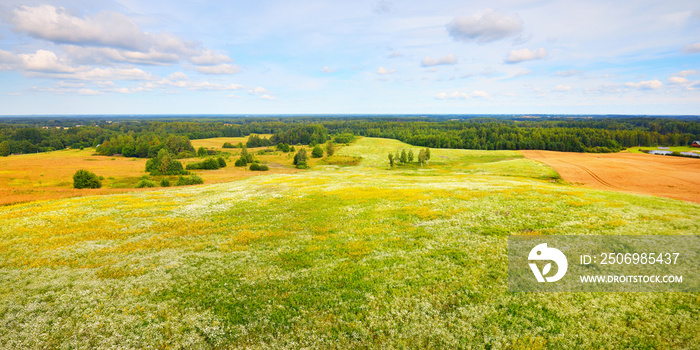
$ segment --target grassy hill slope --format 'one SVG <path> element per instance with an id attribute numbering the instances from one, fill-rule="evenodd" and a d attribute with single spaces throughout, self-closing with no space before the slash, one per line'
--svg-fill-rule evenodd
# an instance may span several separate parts
<path id="1" fill-rule="evenodd" d="M 510 151 L 476 151 L 432 149 L 430 166 L 388 169 L 387 153 L 412 147 L 393 140 L 363 138 L 340 151 L 343 156 L 363 156 L 360 166 L 320 166 L 298 174 L 261 176 L 228 183 L 153 191 L 20 204 L 0 208 L 0 348 L 64 348 L 87 347 L 150 348 L 268 347 L 278 348 L 433 347 L 500 348 L 691 348 L 697 344 L 700 327 L 700 296 L 686 293 L 508 293 L 506 243 L 508 234 L 595 235 L 638 234 L 697 234 L 700 230 L 700 205 L 675 200 L 573 188 L 559 182 L 556 172 Z"/>

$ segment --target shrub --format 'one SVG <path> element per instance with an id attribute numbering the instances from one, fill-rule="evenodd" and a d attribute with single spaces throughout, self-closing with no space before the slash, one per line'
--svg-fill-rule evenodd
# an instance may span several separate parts
<path id="1" fill-rule="evenodd" d="M 241 159 L 236 160 L 234 164 L 237 167 L 243 167 L 247 165 L 245 160 L 241 158 Z"/>
<path id="2" fill-rule="evenodd" d="M 101 188 L 102 184 L 98 177 L 93 173 L 89 171 L 81 169 L 76 172 L 73 177 L 74 182 L 73 184 L 74 188 L 78 189 L 89 188 Z"/>
<path id="3" fill-rule="evenodd" d="M 223 158 L 221 157 L 220 156 L 217 160 L 219 164 L 219 167 L 222 168 L 227 166 L 227 164 Z"/>
<path id="4" fill-rule="evenodd" d="M 317 145 L 313 148 L 312 153 L 312 157 L 315 158 L 319 158 L 323 157 L 323 151 L 321 147 Z"/>
<path id="5" fill-rule="evenodd" d="M 354 138 L 354 135 L 351 133 L 344 133 L 342 134 L 337 135 L 334 137 L 334 141 L 337 143 L 342 143 L 346 144 L 352 142 Z"/>
<path id="6" fill-rule="evenodd" d="M 262 165 L 257 163 L 252 163 L 250 166 L 250 170 L 255 171 L 268 171 L 269 169 L 270 168 L 266 165 Z"/>
<path id="7" fill-rule="evenodd" d="M 219 169 L 220 165 L 220 163 L 217 159 L 211 158 L 209 158 L 205 160 L 204 161 L 195 163 L 187 164 L 186 169 L 191 170 L 201 169 L 208 170 L 214 170 Z"/>
<path id="8" fill-rule="evenodd" d="M 222 147 L 223 148 L 237 148 L 229 142 L 225 142 Z"/>
<path id="9" fill-rule="evenodd" d="M 200 147 L 197 151 L 197 156 L 202 157 L 206 156 L 208 155 L 207 151 L 204 147 Z"/>
<path id="10" fill-rule="evenodd" d="M 286 153 L 290 151 L 290 147 L 288 144 L 282 143 L 278 143 L 276 147 L 277 150 L 280 151 L 284 152 Z"/>
<path id="11" fill-rule="evenodd" d="M 174 159 L 171 153 L 166 149 L 161 149 L 158 153 L 156 157 L 147 161 L 146 166 L 146 171 L 150 172 L 151 175 L 180 175 L 189 174 L 183 168 L 182 163 Z"/>
<path id="12" fill-rule="evenodd" d="M 144 179 L 142 179 L 137 183 L 135 187 L 138 188 L 152 187 L 156 187 L 156 183 L 150 180 Z"/>
<path id="13" fill-rule="evenodd" d="M 334 144 L 330 141 L 328 141 L 326 145 L 326 152 L 328 156 L 332 156 L 335 152 L 335 148 Z"/>
<path id="14" fill-rule="evenodd" d="M 293 164 L 298 166 L 297 167 L 299 168 L 299 163 L 303 163 L 305 169 L 306 166 L 306 162 L 307 158 L 306 150 L 303 148 L 296 153 L 296 154 L 294 158 Z"/>
<path id="15" fill-rule="evenodd" d="M 192 175 L 191 177 L 186 177 L 180 176 L 176 184 L 176 186 L 183 186 L 188 185 L 203 184 L 204 182 L 202 178 L 196 175 Z"/>
<path id="16" fill-rule="evenodd" d="M 160 184 L 161 187 L 170 187 L 171 185 L 170 180 L 166 177 L 165 177 L 161 179 Z"/>

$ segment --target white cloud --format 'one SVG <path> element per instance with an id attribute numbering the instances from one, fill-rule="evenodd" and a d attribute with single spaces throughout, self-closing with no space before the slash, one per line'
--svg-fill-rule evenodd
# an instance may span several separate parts
<path id="1" fill-rule="evenodd" d="M 332 69 L 327 66 L 324 66 L 321 71 L 324 73 L 331 73 L 335 72 L 335 69 Z"/>
<path id="2" fill-rule="evenodd" d="M 490 96 L 487 92 L 483 91 L 474 91 L 470 94 L 465 92 L 454 91 L 450 93 L 442 92 L 435 95 L 434 97 L 441 100 L 448 99 L 468 99 L 473 97 L 476 98 L 488 99 Z"/>
<path id="3" fill-rule="evenodd" d="M 385 68 L 381 66 L 380 66 L 377 71 L 376 73 L 382 75 L 386 75 L 391 74 L 396 72 L 396 70 L 388 70 Z"/>
<path id="4" fill-rule="evenodd" d="M 452 65 L 457 63 L 457 58 L 453 55 L 455 54 L 449 54 L 447 55 L 442 57 L 438 59 L 437 60 L 430 56 L 424 57 L 420 64 L 424 67 L 429 67 L 439 65 Z"/>
<path id="5" fill-rule="evenodd" d="M 700 53 L 700 42 L 692 44 L 690 44 L 685 45 L 685 46 L 683 49 L 684 52 L 689 54 L 696 53 Z"/>
<path id="6" fill-rule="evenodd" d="M 276 100 L 276 98 L 270 95 L 266 94 L 261 96 L 260 95 L 260 99 L 267 100 Z"/>
<path id="7" fill-rule="evenodd" d="M 22 68 L 26 70 L 32 71 L 54 73 L 68 73 L 75 72 L 76 69 L 64 63 L 66 61 L 58 58 L 52 51 L 43 50 L 39 50 L 33 54 L 21 54 L 17 56 L 22 60 Z"/>
<path id="8" fill-rule="evenodd" d="M 633 88 L 643 90 L 653 90 L 661 88 L 663 85 L 662 81 L 656 80 L 651 80 L 649 81 L 643 81 L 635 83 L 626 83 L 625 85 L 631 88 Z"/>
<path id="9" fill-rule="evenodd" d="M 571 86 L 562 85 L 558 85 L 551 91 L 558 92 L 564 92 L 569 91 L 571 90 Z"/>
<path id="10" fill-rule="evenodd" d="M 668 80 L 669 84 L 685 84 L 689 82 L 690 81 L 686 78 L 682 77 L 670 77 Z"/>
<path id="11" fill-rule="evenodd" d="M 99 95 L 104 94 L 101 92 L 96 90 L 90 89 L 79 89 L 78 92 L 78 94 L 83 95 Z"/>
<path id="12" fill-rule="evenodd" d="M 398 51 L 394 51 L 387 57 L 390 58 L 396 58 L 401 57 L 404 55 Z"/>
<path id="13" fill-rule="evenodd" d="M 534 50 L 526 49 L 514 50 L 510 51 L 507 58 L 506 58 L 505 62 L 510 64 L 517 63 L 529 60 L 541 59 L 546 57 L 546 50 L 543 48 Z"/>
<path id="14" fill-rule="evenodd" d="M 149 82 L 143 85 L 144 88 L 156 88 L 169 87 L 182 88 L 192 90 L 207 90 L 211 91 L 216 90 L 237 90 L 245 88 L 241 85 L 235 84 L 223 84 L 207 82 L 199 82 L 190 80 L 186 74 L 181 72 L 177 72 L 170 75 L 165 79 L 159 81 Z"/>
<path id="15" fill-rule="evenodd" d="M 269 92 L 268 90 L 262 87 L 254 87 L 256 88 L 249 89 L 248 92 L 253 95 L 256 95 L 265 94 Z"/>
<path id="16" fill-rule="evenodd" d="M 684 70 L 673 74 L 673 76 L 685 77 L 698 74 L 698 71 L 694 70 Z"/>
<path id="17" fill-rule="evenodd" d="M 572 69 L 565 71 L 557 71 L 556 75 L 562 77 L 568 77 L 580 74 L 582 72 Z"/>
<path id="18" fill-rule="evenodd" d="M 15 30 L 25 32 L 34 37 L 61 43 L 68 43 L 95 46 L 109 46 L 141 51 L 149 47 L 149 37 L 141 29 L 126 16 L 118 13 L 102 11 L 90 18 L 79 18 L 70 14 L 63 8 L 59 8 L 49 5 L 44 5 L 35 7 L 22 6 L 14 10 L 14 15 L 11 21 L 15 26 Z"/>
<path id="19" fill-rule="evenodd" d="M 207 50 L 196 56 L 190 57 L 189 60 L 191 63 L 199 65 L 215 65 L 225 63 L 229 63 L 232 61 L 231 58 L 226 55 L 221 54 L 217 53 L 212 50 Z"/>
<path id="20" fill-rule="evenodd" d="M 88 64 L 107 64 L 111 62 L 123 62 L 145 64 L 173 64 L 185 59 L 196 65 L 216 65 L 231 62 L 231 59 L 227 56 L 202 47 L 197 43 L 186 41 L 175 35 L 167 32 L 155 33 L 145 32 L 127 16 L 115 12 L 103 11 L 91 16 L 79 17 L 72 14 L 63 8 L 48 5 L 34 7 L 24 6 L 15 9 L 10 19 L 16 31 L 26 33 L 35 38 L 51 41 L 62 45 L 67 53 L 77 61 Z"/>
<path id="21" fill-rule="evenodd" d="M 480 43 L 486 43 L 506 38 L 520 33 L 523 29 L 523 23 L 516 15 L 510 16 L 498 12 L 491 9 L 487 9 L 471 16 L 460 16 L 455 18 L 450 22 L 446 26 L 450 36 L 455 40 L 468 42 L 473 41 Z"/>
<path id="22" fill-rule="evenodd" d="M 487 92 L 483 91 L 476 91 L 472 92 L 471 96 L 477 98 L 481 98 L 486 99 L 490 98 L 490 96 Z"/>
<path id="23" fill-rule="evenodd" d="M 199 72 L 205 74 L 215 75 L 234 74 L 240 72 L 240 70 L 237 66 L 228 64 L 219 64 L 221 65 L 209 66 L 201 66 L 194 68 Z"/>

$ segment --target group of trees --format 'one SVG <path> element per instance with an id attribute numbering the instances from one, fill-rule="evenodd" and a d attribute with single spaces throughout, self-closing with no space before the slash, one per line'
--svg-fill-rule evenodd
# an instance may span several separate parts
<path id="1" fill-rule="evenodd" d="M 199 162 L 187 164 L 186 167 L 187 170 L 214 170 L 222 168 L 228 165 L 222 157 L 216 158 L 207 158 L 206 160 Z"/>
<path id="2" fill-rule="evenodd" d="M 146 171 L 153 175 L 185 175 L 190 173 L 184 170 L 181 162 L 175 159 L 175 157 L 166 149 L 161 149 L 158 153 L 156 157 L 148 160 L 146 164 Z"/>
<path id="3" fill-rule="evenodd" d="M 395 154 L 389 153 L 388 156 L 390 167 L 401 164 L 401 165 L 405 165 L 413 163 L 414 159 L 414 154 L 413 150 L 409 150 L 407 153 L 405 149 L 400 151 L 398 149 Z M 417 159 L 420 166 L 424 166 L 430 159 L 430 148 L 420 149 Z"/>

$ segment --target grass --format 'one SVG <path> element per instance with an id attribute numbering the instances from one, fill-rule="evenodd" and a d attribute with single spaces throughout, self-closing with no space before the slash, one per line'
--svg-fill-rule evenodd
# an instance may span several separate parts
<path id="1" fill-rule="evenodd" d="M 134 188 L 145 173 L 146 159 L 100 156 L 95 154 L 95 149 L 75 150 L 70 149 L 51 152 L 0 157 L 0 205 L 7 205 L 16 203 L 100 194 L 121 193 L 140 190 Z M 240 149 L 221 149 L 224 142 L 238 143 L 247 141 L 247 136 L 238 138 L 216 138 L 191 141 L 196 148 L 201 146 L 221 151 L 229 166 L 218 170 L 192 171 L 204 179 L 205 183 L 211 184 L 238 180 L 262 174 L 258 172 L 249 171 L 247 167 L 239 168 L 233 166 L 241 151 Z M 273 152 L 265 155 L 255 155 L 256 159 L 268 165 L 271 169 L 265 174 L 289 174 L 300 172 L 292 165 L 294 153 Z M 79 169 L 85 169 L 104 177 L 103 188 L 92 190 L 77 190 L 72 187 L 72 175 Z M 357 164 L 357 159 L 335 156 L 321 159 L 310 159 L 308 163 L 312 166 L 320 163 L 325 164 L 350 165 Z M 204 158 L 181 159 L 183 165 L 200 161 Z M 254 153 L 267 148 L 265 147 L 249 149 Z M 161 177 L 154 177 L 159 182 Z"/>
<path id="2" fill-rule="evenodd" d="M 387 152 L 410 147 L 393 140 L 364 138 L 338 151 L 338 157 L 364 157 L 358 166 L 320 165 L 296 174 L 267 174 L 231 182 L 181 188 L 16 204 L 0 209 L 0 348 L 68 348 L 91 347 L 152 348 L 499 348 L 520 349 L 549 348 L 694 348 L 700 333 L 700 297 L 693 293 L 508 293 L 506 239 L 509 234 L 596 235 L 635 234 L 697 234 L 700 230 L 700 205 L 663 198 L 582 189 L 554 182 L 551 169 L 507 151 L 432 150 L 429 166 L 388 169 Z"/>

